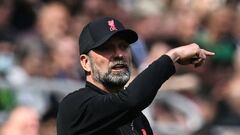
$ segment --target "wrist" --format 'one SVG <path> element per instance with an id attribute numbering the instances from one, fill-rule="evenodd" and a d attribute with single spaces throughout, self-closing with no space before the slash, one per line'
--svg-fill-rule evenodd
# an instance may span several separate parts
<path id="1" fill-rule="evenodd" d="M 171 58 L 174 63 L 176 63 L 178 59 L 179 61 L 180 57 L 176 52 L 176 49 L 173 49 L 169 51 L 165 54 L 167 55 Z"/>

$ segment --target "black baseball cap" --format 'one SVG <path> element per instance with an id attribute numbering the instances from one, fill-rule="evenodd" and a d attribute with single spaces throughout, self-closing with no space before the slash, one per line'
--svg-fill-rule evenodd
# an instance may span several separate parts
<path id="1" fill-rule="evenodd" d="M 101 17 L 87 24 L 83 29 L 80 35 L 79 42 L 79 49 L 80 55 L 83 54 L 87 54 L 89 51 L 102 45 L 112 37 L 115 36 L 117 36 L 125 40 L 130 44 L 136 42 L 138 38 L 138 36 L 136 32 L 130 29 L 126 29 L 119 20 L 116 19 L 112 17 Z"/>

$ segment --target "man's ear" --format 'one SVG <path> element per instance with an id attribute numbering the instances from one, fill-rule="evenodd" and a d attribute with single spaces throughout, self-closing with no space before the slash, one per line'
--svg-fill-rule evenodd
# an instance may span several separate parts
<path id="1" fill-rule="evenodd" d="M 86 72 L 91 72 L 91 68 L 89 56 L 85 55 L 87 54 L 84 54 L 80 55 L 80 62 L 83 68 Z"/>

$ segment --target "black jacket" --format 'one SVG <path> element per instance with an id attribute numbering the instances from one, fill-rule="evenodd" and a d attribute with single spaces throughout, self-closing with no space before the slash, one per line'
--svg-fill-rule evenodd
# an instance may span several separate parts
<path id="1" fill-rule="evenodd" d="M 140 74 L 130 83 L 126 89 L 121 91 L 117 93 L 107 93 L 88 82 L 86 83 L 86 87 L 78 90 L 66 96 L 60 104 L 59 109 L 57 121 L 57 131 L 58 135 L 151 135 L 153 134 L 149 124 L 146 118 L 141 112 L 144 109 L 151 103 L 160 87 L 171 75 L 175 73 L 175 68 L 173 63 L 171 59 L 168 55 L 164 55 L 154 62 L 145 70 Z"/>

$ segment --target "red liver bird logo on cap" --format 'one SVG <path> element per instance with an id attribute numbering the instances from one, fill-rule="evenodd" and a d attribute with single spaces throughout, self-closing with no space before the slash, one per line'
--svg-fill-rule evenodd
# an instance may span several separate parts
<path id="1" fill-rule="evenodd" d="M 115 24 L 114 20 L 109 20 L 108 23 L 110 32 L 111 31 L 113 31 L 118 30 L 115 25 Z"/>

